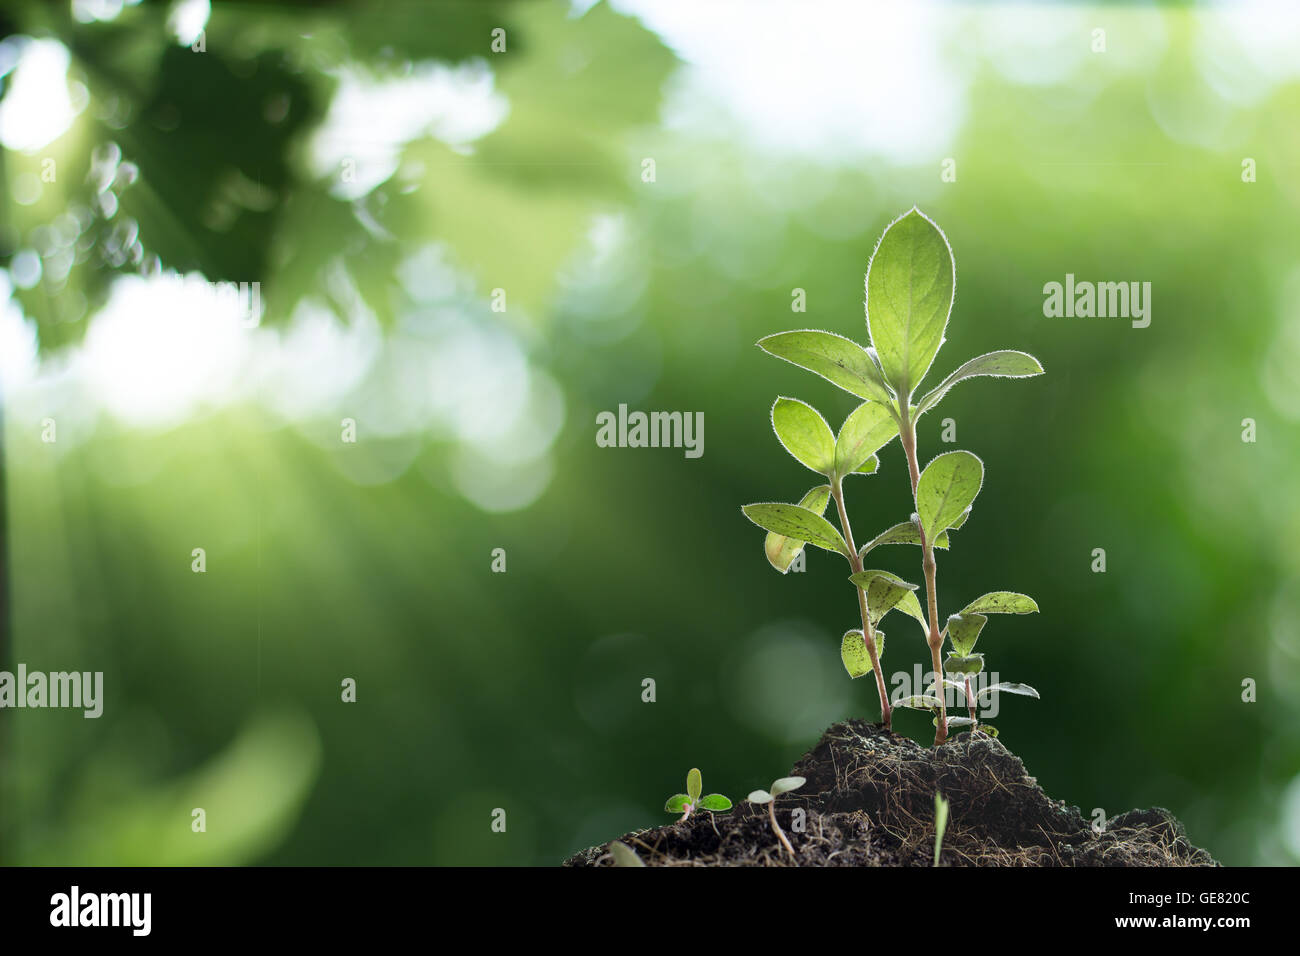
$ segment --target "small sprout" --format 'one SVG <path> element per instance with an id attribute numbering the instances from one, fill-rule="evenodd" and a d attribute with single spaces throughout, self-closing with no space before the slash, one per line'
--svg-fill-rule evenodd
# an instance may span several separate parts
<path id="1" fill-rule="evenodd" d="M 942 844 L 948 820 L 949 810 L 949 801 L 939 792 L 935 793 L 935 823 L 934 866 L 939 866 Z"/>
<path id="2" fill-rule="evenodd" d="M 769 808 L 769 817 L 771 826 L 775 834 L 793 859 L 796 857 L 794 849 L 777 822 L 774 809 L 776 796 L 796 790 L 803 786 L 806 781 L 805 777 L 795 776 L 780 778 L 772 783 L 769 790 L 756 790 L 750 793 L 747 799 L 751 802 L 758 804 L 767 804 Z"/>
<path id="3" fill-rule="evenodd" d="M 726 796 L 719 794 L 702 795 L 702 776 L 698 769 L 693 768 L 689 771 L 687 779 L 687 793 L 679 793 L 669 798 L 665 805 L 665 811 L 671 813 L 683 813 L 680 822 L 687 820 L 695 809 L 701 809 L 716 813 L 725 813 L 732 809 L 732 803 Z"/>
<path id="4" fill-rule="evenodd" d="M 621 842 L 616 841 L 610 844 L 610 850 L 616 867 L 645 867 L 646 865 L 632 848 Z"/>

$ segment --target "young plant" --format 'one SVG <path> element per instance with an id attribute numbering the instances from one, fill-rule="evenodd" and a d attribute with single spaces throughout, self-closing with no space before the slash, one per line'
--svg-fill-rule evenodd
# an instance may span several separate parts
<path id="1" fill-rule="evenodd" d="M 803 786 L 806 781 L 804 777 L 797 776 L 791 777 L 779 778 L 772 783 L 769 790 L 756 790 L 750 793 L 747 799 L 755 804 L 768 804 L 770 823 L 773 831 L 793 859 L 795 855 L 794 849 L 777 821 L 774 809 L 776 797 L 783 793 L 791 792 Z"/>
<path id="2" fill-rule="evenodd" d="M 726 796 L 719 794 L 710 794 L 702 797 L 702 776 L 698 769 L 692 768 L 687 775 L 687 793 L 679 793 L 669 798 L 665 805 L 665 811 L 671 813 L 683 813 L 680 822 L 687 820 L 695 809 L 703 809 L 715 813 L 724 813 L 732 810 L 732 803 Z"/>
<path id="3" fill-rule="evenodd" d="M 949 801 L 942 796 L 941 792 L 936 791 L 935 798 L 935 834 L 933 866 L 938 867 L 940 863 L 941 848 L 947 825 L 949 812 Z"/>
<path id="4" fill-rule="evenodd" d="M 807 543 L 843 554 L 850 562 L 862 612 L 862 645 L 877 681 L 884 724 L 890 726 L 890 709 L 880 669 L 874 622 L 896 605 L 921 621 L 929 648 L 934 680 L 933 693 L 916 695 L 901 704 L 936 708 L 936 745 L 948 737 L 941 654 L 945 639 L 938 610 L 936 549 L 948 548 L 947 533 L 962 525 L 983 482 L 984 462 L 966 450 L 938 455 L 922 472 L 917 456 L 917 422 L 959 383 L 974 376 L 1029 377 L 1043 373 L 1042 365 L 1027 353 L 1009 350 L 991 352 L 967 361 L 923 395 L 918 391 L 944 340 L 955 292 L 955 266 L 948 240 L 934 222 L 915 208 L 888 225 L 873 253 L 866 276 L 866 313 L 869 348 L 828 331 L 803 330 L 780 333 L 761 339 L 758 345 L 772 355 L 813 372 L 864 401 L 849 418 L 871 423 L 871 440 L 862 442 L 874 454 L 898 434 L 906 458 L 914 508 L 913 517 L 876 537 L 860 552 L 854 550 L 840 482 L 858 466 L 845 470 L 824 421 L 801 412 L 783 415 L 786 436 L 774 410 L 773 423 L 783 443 L 798 459 L 831 479 L 826 493 L 836 501 L 842 535 L 813 506 L 765 504 L 745 506 L 747 517 L 788 542 L 769 541 L 769 559 L 776 542 L 781 560 Z M 864 569 L 865 552 L 885 543 L 914 543 L 921 548 L 926 604 L 924 612 L 908 584 Z M 855 638 L 846 638 L 841 649 L 850 675 L 864 668 Z M 873 584 L 878 596 L 878 615 L 870 605 Z"/>

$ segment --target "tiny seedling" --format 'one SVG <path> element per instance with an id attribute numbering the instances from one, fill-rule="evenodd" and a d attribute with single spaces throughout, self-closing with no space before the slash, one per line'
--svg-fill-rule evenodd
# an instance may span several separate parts
<path id="1" fill-rule="evenodd" d="M 732 810 L 732 803 L 726 796 L 719 794 L 702 795 L 702 776 L 698 769 L 692 768 L 687 775 L 687 793 L 679 793 L 669 798 L 665 805 L 665 811 L 671 813 L 683 813 L 680 822 L 687 820 L 695 809 L 703 809 L 715 813 L 724 813 Z"/>
<path id="2" fill-rule="evenodd" d="M 939 867 L 942 844 L 948 820 L 949 810 L 949 801 L 939 792 L 935 793 L 935 830 L 934 859 L 933 866 Z"/>
<path id="3" fill-rule="evenodd" d="M 947 238 L 933 221 L 914 208 L 887 226 L 873 253 L 866 275 L 866 313 L 869 347 L 828 331 L 800 330 L 769 335 L 757 343 L 767 353 L 818 375 L 860 400 L 836 435 L 816 408 L 794 398 L 779 397 L 771 410 L 772 425 L 780 442 L 795 459 L 825 479 L 795 504 L 764 502 L 743 506 L 744 515 L 768 532 L 764 550 L 771 565 L 784 574 L 807 544 L 842 555 L 849 563 L 863 627 L 846 632 L 841 642 L 841 658 L 851 678 L 874 673 L 884 727 L 891 726 L 891 708 L 880 664 L 885 642 L 877 624 L 895 606 L 920 621 L 930 653 L 934 683 L 930 693 L 916 694 L 895 704 L 936 710 L 936 745 L 947 739 L 944 666 L 940 656 L 949 630 L 940 627 L 935 550 L 950 548 L 949 534 L 964 525 L 984 478 L 984 462 L 966 450 L 941 453 L 922 470 L 917 457 L 917 422 L 962 381 L 981 376 L 1019 378 L 1040 375 L 1044 369 L 1034 357 L 1012 349 L 990 352 L 967 361 L 923 395 L 917 391 L 944 341 L 955 292 L 955 264 Z M 844 496 L 843 481 L 853 474 L 874 474 L 879 468 L 878 452 L 898 436 L 906 458 L 914 512 L 909 520 L 890 527 L 858 549 L 855 545 Z M 925 609 L 916 597 L 918 587 L 886 571 L 866 569 L 869 552 L 888 543 L 920 546 L 925 587 Z M 833 499 L 838 519 L 838 529 L 823 515 Z"/>
<path id="4" fill-rule="evenodd" d="M 805 777 L 796 776 L 776 779 L 771 785 L 769 790 L 755 790 L 748 795 L 748 800 L 756 804 L 768 804 L 770 824 L 775 834 L 793 859 L 796 853 L 777 821 L 774 808 L 776 799 L 780 794 L 793 791 L 803 786 L 806 781 Z"/>
<path id="5" fill-rule="evenodd" d="M 633 849 L 620 841 L 616 841 L 610 844 L 610 850 L 616 867 L 643 867 L 647 866 Z"/>

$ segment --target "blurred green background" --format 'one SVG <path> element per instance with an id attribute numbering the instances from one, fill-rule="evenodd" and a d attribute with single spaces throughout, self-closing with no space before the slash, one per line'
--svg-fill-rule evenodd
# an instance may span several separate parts
<path id="1" fill-rule="evenodd" d="M 920 457 L 963 446 L 988 465 L 976 512 L 938 562 L 942 614 L 1000 587 L 1035 595 L 1041 615 L 993 620 L 981 645 L 1004 678 L 1036 685 L 1043 700 L 1003 699 L 1001 734 L 1053 797 L 1107 814 L 1162 804 L 1225 864 L 1300 863 L 1300 381 L 1300 16 L 1293 4 L 1151 5 L 600 3 L 80 3 L 7 4 L 0 18 L 0 382 L 3 386 L 6 575 L 4 669 L 104 671 L 104 716 L 61 710 L 0 710 L 0 859 L 7 863 L 553 864 L 578 848 L 666 820 L 660 808 L 691 766 L 734 800 L 785 771 L 834 719 L 877 716 L 872 686 L 844 676 L 837 649 L 857 610 L 838 558 L 813 550 L 802 575 L 773 572 L 741 503 L 797 499 L 814 481 L 777 446 L 767 415 L 777 393 L 809 400 L 837 423 L 855 404 L 851 396 L 752 347 L 763 334 L 809 325 L 864 340 L 862 273 L 887 221 L 917 203 L 946 229 L 958 263 L 956 306 L 931 381 L 985 350 L 1019 347 L 1043 360 L 1043 378 L 965 383 L 922 423 Z M 1069 272 L 1082 280 L 1152 282 L 1152 323 L 1043 317 L 1043 285 Z M 595 446 L 595 415 L 618 408 L 704 412 L 704 453 Z M 911 511 L 898 443 L 847 492 L 859 541 Z M 246 328 L 197 281 L 259 282 L 261 322 Z M 893 624 L 885 670 L 910 672 L 927 654 L 904 620 Z M 919 553 L 894 547 L 880 563 L 917 581 Z M 895 728 L 928 741 L 928 717 L 901 712 Z M 207 832 L 191 833 L 192 808 L 207 810 Z M 793 289 L 806 290 L 807 314 L 791 313 Z M 1106 549 L 1107 573 L 1091 572 L 1093 548 Z"/>

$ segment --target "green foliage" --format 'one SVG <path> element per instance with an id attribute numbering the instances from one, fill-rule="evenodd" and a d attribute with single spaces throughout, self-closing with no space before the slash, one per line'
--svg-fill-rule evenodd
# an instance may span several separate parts
<path id="1" fill-rule="evenodd" d="M 928 624 L 923 610 L 915 593 L 910 591 L 901 598 L 896 607 L 917 621 L 923 632 L 928 632 Z"/>
<path id="2" fill-rule="evenodd" d="M 841 657 L 844 666 L 850 677 L 854 679 L 872 673 L 873 667 L 865 642 L 865 638 L 862 629 L 855 629 L 846 632 L 842 638 Z M 874 634 L 878 659 L 883 654 L 885 634 L 877 630 Z"/>
<path id="3" fill-rule="evenodd" d="M 1035 613 L 1039 608 L 1033 599 L 1025 595 L 1008 591 L 989 592 L 974 600 L 962 610 L 960 614 L 977 613 L 984 614 L 997 613 L 1020 614 Z"/>
<path id="4" fill-rule="evenodd" d="M 774 532 L 769 532 L 765 541 L 765 553 L 773 567 L 782 573 L 787 573 L 792 563 L 805 546 L 806 542 Z M 831 489 L 829 485 L 820 485 L 810 490 L 799 503 L 799 507 L 819 515 L 823 515 L 829 501 Z"/>
<path id="5" fill-rule="evenodd" d="M 766 337 L 758 342 L 758 346 L 776 357 L 813 372 L 852 394 L 888 405 L 892 405 L 892 396 L 884 384 L 879 370 L 863 348 L 851 340 L 829 332 L 814 330 L 802 330 L 779 333 Z"/>
<path id="6" fill-rule="evenodd" d="M 850 552 L 840 533 L 820 514 L 803 507 L 780 503 L 757 503 L 744 506 L 743 512 L 752 521 L 767 531 L 803 541 L 847 556 Z"/>
<path id="7" fill-rule="evenodd" d="M 874 458 L 875 453 L 898 434 L 898 421 L 886 406 L 874 401 L 867 401 L 858 406 L 847 418 L 834 442 L 832 480 L 840 479 L 863 469 Z"/>
<path id="8" fill-rule="evenodd" d="M 1007 693 L 1032 697 L 1037 699 L 1041 696 L 1033 687 L 1020 683 L 1000 682 L 980 689 L 976 694 L 977 698 L 990 697 L 998 693 Z"/>
<path id="9" fill-rule="evenodd" d="M 977 456 L 965 451 L 953 451 L 938 456 L 926 467 L 919 480 L 916 504 L 922 527 L 927 537 L 934 537 L 953 526 L 971 506 L 982 485 L 984 472 L 983 463 Z"/>
<path id="10" fill-rule="evenodd" d="M 950 654 L 944 662 L 944 671 L 949 674 L 975 675 L 983 670 L 984 662 L 982 654 L 973 654 L 965 656 L 957 654 Z"/>
<path id="11" fill-rule="evenodd" d="M 851 581 L 866 592 L 872 627 L 910 591 L 916 590 L 917 586 L 904 581 L 889 572 L 877 570 L 854 572 L 850 577 Z"/>
<path id="12" fill-rule="evenodd" d="M 988 619 L 985 615 L 972 612 L 964 612 L 960 614 L 949 616 L 946 629 L 948 637 L 957 653 L 961 655 L 968 655 L 973 651 L 980 633 Z"/>
<path id="13" fill-rule="evenodd" d="M 902 401 L 907 401 L 928 370 L 942 342 L 955 292 L 955 265 L 946 237 L 930 219 L 914 208 L 887 227 L 869 262 L 866 286 L 867 327 L 886 380 Z"/>
<path id="14" fill-rule="evenodd" d="M 907 544 L 920 545 L 921 541 L 919 528 L 914 522 L 906 521 L 893 526 L 862 546 L 858 555 L 863 558 L 876 547 L 888 544 Z M 946 550 L 949 546 L 948 537 L 946 532 L 936 536 L 932 546 Z"/>
<path id="15" fill-rule="evenodd" d="M 967 362 L 952 373 L 917 403 L 918 415 L 935 406 L 955 384 L 967 379 L 981 376 L 1004 377 L 1030 377 L 1043 373 L 1043 368 L 1036 358 L 1025 353 L 1011 350 L 1005 350 L 985 354 Z"/>
<path id="16" fill-rule="evenodd" d="M 772 407 L 772 424 L 779 440 L 795 459 L 817 473 L 828 476 L 833 472 L 837 455 L 836 439 L 826 421 L 814 408 L 796 399 L 779 397 Z"/>
<path id="17" fill-rule="evenodd" d="M 894 702 L 894 706 L 920 710 L 933 710 L 941 707 L 943 703 L 941 699 L 933 695 L 923 694 L 921 695 L 913 695 L 902 698 Z"/>

